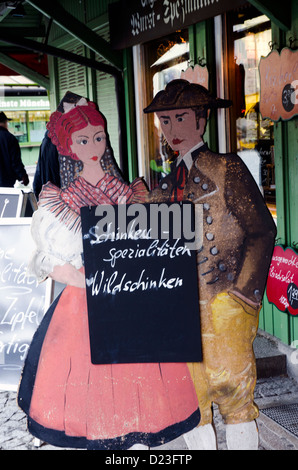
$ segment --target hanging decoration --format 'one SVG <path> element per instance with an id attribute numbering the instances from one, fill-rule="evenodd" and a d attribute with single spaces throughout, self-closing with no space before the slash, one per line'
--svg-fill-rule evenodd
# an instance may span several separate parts
<path id="1" fill-rule="evenodd" d="M 195 83 L 204 86 L 207 90 L 209 86 L 209 74 L 207 66 L 203 66 L 202 64 L 196 64 L 194 67 L 190 66 L 184 71 L 181 72 L 181 79 L 185 79 L 191 83 Z"/>
<path id="2" fill-rule="evenodd" d="M 298 114 L 298 51 L 294 51 L 289 48 L 284 48 L 280 54 L 277 50 L 273 50 L 266 58 L 261 58 L 259 67 L 261 92 L 260 101 L 260 111 L 263 118 L 268 118 L 273 121 L 284 120 L 288 120 Z"/>

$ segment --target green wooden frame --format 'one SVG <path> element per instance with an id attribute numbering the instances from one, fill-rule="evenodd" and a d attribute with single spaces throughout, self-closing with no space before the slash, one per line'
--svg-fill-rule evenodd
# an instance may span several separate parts
<path id="1" fill-rule="evenodd" d="M 297 250 L 298 238 L 298 187 L 297 183 L 298 167 L 298 117 L 296 116 L 288 121 L 280 121 L 274 124 L 274 144 L 275 166 L 276 192 L 277 220 L 277 243 L 286 246 L 292 247 Z M 269 304 L 265 293 L 263 305 L 260 317 L 260 328 L 277 337 L 283 342 L 290 345 L 292 342 L 298 339 L 298 318 L 292 316 L 286 313 L 280 311 L 273 305 Z M 298 5 L 296 0 L 292 0 L 292 23 L 290 29 L 286 32 L 278 27 L 275 23 L 272 23 L 272 43 L 280 50 L 284 47 L 290 47 L 290 38 L 297 37 L 298 21 Z"/>

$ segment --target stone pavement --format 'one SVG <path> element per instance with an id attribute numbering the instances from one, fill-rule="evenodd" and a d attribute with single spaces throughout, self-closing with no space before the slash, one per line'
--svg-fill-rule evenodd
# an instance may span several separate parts
<path id="1" fill-rule="evenodd" d="M 298 382 L 297 375 L 287 375 L 288 366 L 284 369 L 284 358 L 279 357 L 285 355 L 279 351 L 284 347 L 277 347 L 272 341 L 261 335 L 255 343 L 255 348 L 258 370 L 258 379 L 255 391 L 255 400 L 260 409 L 260 415 L 257 421 L 259 432 L 259 450 L 298 450 L 298 438 L 286 429 L 265 415 L 266 409 L 282 405 L 290 405 L 297 404 L 298 410 Z M 39 447 L 35 447 L 33 438 L 26 429 L 26 418 L 23 412 L 17 406 L 17 393 L 12 391 L 0 391 L 0 450 L 64 450 L 44 443 Z M 226 450 L 225 435 L 225 427 L 216 406 L 214 406 L 214 425 L 216 429 L 219 450 Z M 164 450 L 187 450 L 183 436 L 165 445 L 152 449 L 153 451 Z M 298 411 L 296 420 L 295 412 L 291 417 L 297 424 L 298 431 Z M 290 356 L 293 350 L 289 350 Z"/>
<path id="2" fill-rule="evenodd" d="M 6 391 L 0 391 L 0 450 L 64 450 L 52 446 L 48 444 L 44 444 L 38 448 L 34 447 L 34 441 L 32 436 L 27 432 L 26 425 L 26 419 L 23 412 L 18 407 L 16 401 L 16 392 Z M 265 407 L 282 403 L 298 403 L 298 385 L 296 380 L 290 377 L 283 376 L 258 380 L 255 393 L 256 401 L 261 409 Z M 261 410 L 260 416 L 257 421 L 259 429 L 260 441 L 259 450 L 298 450 L 298 439 L 264 415 Z M 217 432 L 219 450 L 226 450 L 225 439 L 225 432 L 223 423 L 216 407 L 214 413 L 214 422 Z M 181 437 L 172 442 L 153 450 L 187 450 L 184 440 Z"/>

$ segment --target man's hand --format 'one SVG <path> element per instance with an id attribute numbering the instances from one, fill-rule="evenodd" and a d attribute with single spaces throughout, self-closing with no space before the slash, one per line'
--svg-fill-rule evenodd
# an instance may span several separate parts
<path id="1" fill-rule="evenodd" d="M 27 174 L 28 173 L 24 173 L 23 178 L 22 176 L 21 183 L 25 186 L 27 186 L 29 183 L 29 178 Z"/>

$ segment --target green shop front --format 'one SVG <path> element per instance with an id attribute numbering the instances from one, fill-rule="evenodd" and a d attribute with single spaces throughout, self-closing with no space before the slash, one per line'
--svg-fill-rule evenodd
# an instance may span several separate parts
<path id="1" fill-rule="evenodd" d="M 43 96 L 34 94 L 34 90 L 24 91 L 15 89 L 11 87 L 10 91 L 6 90 L 5 96 L 1 96 L 0 103 L 0 110 L 4 112 L 11 121 L 9 121 L 9 131 L 16 136 L 21 148 L 21 152 L 22 160 L 25 166 L 33 166 L 37 163 L 39 152 L 39 148 L 46 130 L 46 123 L 48 122 L 50 114 L 50 105 L 46 90 L 43 90 Z"/>
<path id="2" fill-rule="evenodd" d="M 255 1 L 205 2 L 134 2 L 128 3 L 122 2 L 113 5 L 114 18 L 121 18 L 122 28 L 119 22 L 111 25 L 111 41 L 126 53 L 131 46 L 134 84 L 131 90 L 135 97 L 135 108 L 137 159 L 136 166 L 140 175 L 144 175 L 151 188 L 157 185 L 161 177 L 167 174 L 173 156 L 165 145 L 157 119 L 152 115 L 144 115 L 143 110 L 157 92 L 171 80 L 180 77 L 194 79 L 208 88 L 219 97 L 232 99 L 233 103 L 231 110 L 221 110 L 210 116 L 205 139 L 212 150 L 222 152 L 236 152 L 244 161 L 253 175 L 276 223 L 278 231 L 276 244 L 291 249 L 290 261 L 284 260 L 286 273 L 279 267 L 274 286 L 281 299 L 291 279 L 293 297 L 297 296 L 298 264 L 292 259 L 298 244 L 297 204 L 298 198 L 296 181 L 298 156 L 298 99 L 298 4 L 294 1 L 285 2 L 283 10 L 276 2 Z M 268 298 L 266 291 L 260 318 L 260 328 L 291 346 L 298 338 L 298 297 L 295 310 Z M 261 107 L 266 99 L 273 111 Z M 283 102 L 283 113 L 279 114 L 274 111 Z M 288 52 L 289 59 L 284 61 L 282 50 Z M 276 55 L 275 69 L 269 60 Z M 122 3 L 121 14 L 117 17 L 115 13 Z M 261 78 L 260 65 L 265 58 L 264 65 Z M 163 27 L 155 29 L 163 21 Z M 291 268 L 291 277 L 286 275 Z M 286 98 L 290 101 L 287 109 Z"/>

